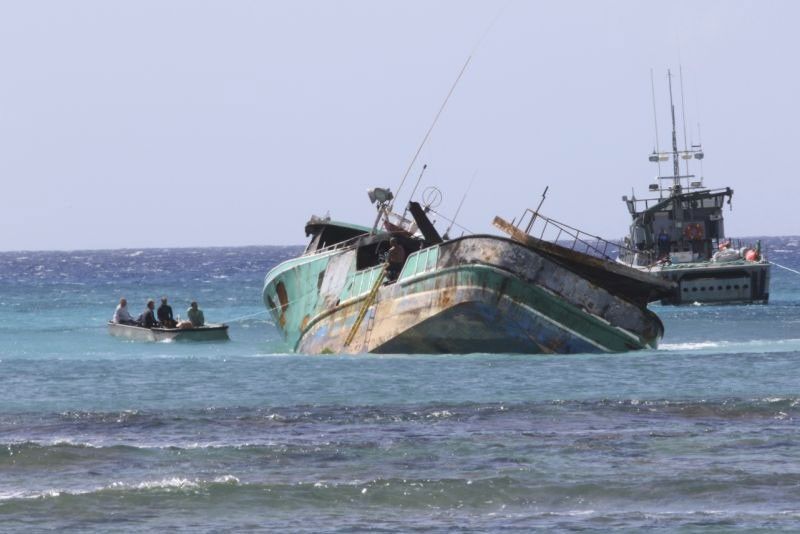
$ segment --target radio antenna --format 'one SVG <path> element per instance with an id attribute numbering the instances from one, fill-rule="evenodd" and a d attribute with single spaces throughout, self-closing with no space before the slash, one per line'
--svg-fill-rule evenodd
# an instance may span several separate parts
<path id="1" fill-rule="evenodd" d="M 658 131 L 657 113 L 655 92 L 654 85 L 654 73 L 652 67 L 650 71 L 653 111 L 655 134 L 655 140 L 656 144 L 655 149 L 656 154 L 660 154 L 660 147 Z M 661 177 L 661 161 L 659 156 L 657 160 L 658 170 L 658 176 Z"/>
<path id="2" fill-rule="evenodd" d="M 466 69 L 476 51 L 491 31 L 503 13 L 510 4 L 512 0 L 508 0 L 502 5 L 475 44 L 470 54 L 467 58 L 435 117 L 412 159 L 394 195 L 394 199 L 399 198 L 400 189 L 401 190 L 422 149 L 426 143 L 432 131 Z M 393 199 L 388 209 L 391 211 L 393 207 L 394 200 Z"/>
<path id="3" fill-rule="evenodd" d="M 393 197 L 397 198 L 408 176 L 420 153 L 427 141 L 431 133 L 447 104 L 457 85 L 465 71 L 473 55 L 470 55 L 466 60 L 437 113 L 433 121 L 427 131 L 412 159 Z M 393 203 L 389 207 L 390 212 L 393 207 Z"/>
<path id="4" fill-rule="evenodd" d="M 468 194 L 469 193 L 477 175 L 477 169 L 473 174 L 472 178 L 469 184 L 467 189 L 462 197 L 456 212 L 452 220 L 450 225 L 445 232 L 443 236 L 448 236 L 451 229 L 456 222 L 458 216 L 465 200 Z M 447 237 L 444 238 L 447 239 Z"/>
<path id="5" fill-rule="evenodd" d="M 682 65 L 679 64 L 679 77 L 681 93 L 681 107 L 683 127 L 684 139 L 684 152 L 688 152 L 688 141 L 685 109 L 684 90 L 682 71 Z M 689 174 L 689 160 L 685 159 L 686 173 L 687 177 Z"/>
<path id="6" fill-rule="evenodd" d="M 673 100 L 672 85 L 671 81 L 672 77 L 671 71 L 668 69 L 667 74 L 669 90 L 672 125 L 672 143 L 673 165 L 673 170 L 674 174 L 673 179 L 673 195 L 678 194 L 680 187 L 680 180 L 679 157 L 677 142 L 675 112 Z"/>
<path id="7" fill-rule="evenodd" d="M 418 187 L 427 167 L 427 164 L 424 164 L 420 173 L 417 181 L 414 188 L 411 193 L 410 197 L 410 201 L 412 201 Z M 406 204 L 406 208 L 404 210 L 402 218 L 404 219 L 408 211 L 408 204 Z"/>

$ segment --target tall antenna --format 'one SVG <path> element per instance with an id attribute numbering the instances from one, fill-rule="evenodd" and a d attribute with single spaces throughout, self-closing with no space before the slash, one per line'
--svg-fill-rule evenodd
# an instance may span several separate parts
<path id="1" fill-rule="evenodd" d="M 490 23 L 475 44 L 469 56 L 466 60 L 448 93 L 428 130 L 425 135 L 409 165 L 394 195 L 394 198 L 389 206 L 389 211 L 392 211 L 394 202 L 399 196 L 400 191 L 428 138 L 456 87 L 465 71 L 474 54 L 493 28 L 504 11 L 511 4 L 511 0 L 507 0 L 505 4 L 501 6 Z"/>
<path id="2" fill-rule="evenodd" d="M 428 164 L 424 164 L 420 173 L 417 181 L 414 188 L 411 193 L 409 200 L 413 200 L 414 196 L 424 174 Z M 404 219 L 408 211 L 408 204 L 406 204 L 406 208 L 404 210 L 402 218 Z"/>
<path id="3" fill-rule="evenodd" d="M 693 91 L 695 102 L 695 113 L 697 117 L 698 146 L 702 151 L 701 117 L 701 110 L 699 94 L 700 94 L 697 85 L 697 77 L 693 77 Z M 704 175 L 703 159 L 700 159 L 700 181 L 702 184 Z"/>
<path id="4" fill-rule="evenodd" d="M 702 150 L 702 138 L 700 122 L 697 123 L 698 139 L 698 144 L 701 150 Z M 702 183 L 704 176 L 703 159 L 700 159 L 700 180 Z"/>
<path id="5" fill-rule="evenodd" d="M 673 180 L 673 195 L 678 193 L 680 189 L 680 181 L 679 158 L 677 140 L 675 113 L 671 81 L 672 77 L 671 72 L 668 68 L 667 76 L 668 80 L 671 113 L 672 125 L 672 138 L 673 160 L 673 169 L 674 173 Z"/>
<path id="6" fill-rule="evenodd" d="M 654 85 L 654 73 L 652 67 L 650 70 L 651 83 L 651 87 L 653 110 L 656 146 L 655 147 L 655 152 L 660 154 L 660 146 L 658 132 L 657 114 L 656 105 L 656 101 Z M 658 171 L 658 176 L 661 176 L 660 158 L 657 159 Z"/>
<path id="7" fill-rule="evenodd" d="M 682 65 L 679 64 L 679 77 L 681 93 L 682 119 L 683 124 L 684 142 L 684 152 L 688 152 L 688 147 L 687 142 L 688 142 L 686 121 L 685 114 L 685 107 L 684 92 L 682 70 Z M 687 158 L 685 161 L 686 171 L 686 175 L 689 175 L 689 162 Z"/>
<path id="8" fill-rule="evenodd" d="M 456 212 L 452 220 L 450 225 L 444 233 L 443 236 L 448 236 L 451 229 L 456 222 L 458 216 L 465 200 L 474 182 L 477 175 L 477 169 L 473 174 L 472 178 L 469 184 L 467 189 L 462 197 Z"/>
<path id="9" fill-rule="evenodd" d="M 446 106 L 457 85 L 465 71 L 473 55 L 470 55 L 465 62 L 438 111 L 434 119 L 421 142 L 410 163 L 393 197 L 397 198 L 402 187 L 418 157 L 422 149 L 426 143 L 439 118 Z M 394 199 L 389 206 L 389 211 L 392 211 Z"/>

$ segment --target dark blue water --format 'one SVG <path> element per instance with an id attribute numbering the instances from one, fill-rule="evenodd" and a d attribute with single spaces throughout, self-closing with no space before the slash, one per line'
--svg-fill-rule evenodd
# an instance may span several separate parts
<path id="1" fill-rule="evenodd" d="M 264 312 L 259 296 L 264 275 L 276 263 L 297 254 L 298 248 L 260 248 L 1 253 L 0 258 L 0 530 L 158 531 L 279 530 L 291 531 L 416 530 L 627 530 L 735 531 L 800 530 L 800 276 L 775 267 L 769 306 L 652 307 L 664 320 L 667 333 L 660 350 L 619 355 L 534 356 L 492 355 L 448 356 L 310 356 L 290 354 Z M 230 322 L 230 343 L 136 343 L 109 337 L 104 326 L 120 296 L 127 296 L 133 312 L 164 293 L 182 316 L 190 300 L 198 299 L 208 320 Z M 773 261 L 800 271 L 800 239 L 782 238 L 768 242 Z"/>

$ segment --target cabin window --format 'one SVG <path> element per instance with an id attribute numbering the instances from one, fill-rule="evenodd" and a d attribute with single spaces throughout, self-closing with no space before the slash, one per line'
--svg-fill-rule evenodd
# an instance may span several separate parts
<path id="1" fill-rule="evenodd" d="M 389 247 L 388 241 L 379 241 L 381 242 L 367 244 L 360 247 L 357 252 L 356 263 L 356 270 L 361 270 L 376 266 L 384 262 L 383 256 L 388 251 Z"/>
<path id="2" fill-rule="evenodd" d="M 410 255 L 407 259 L 402 272 L 399 278 L 404 278 L 412 276 L 416 274 L 418 261 L 419 261 L 420 256 L 419 252 L 414 254 Z"/>
<path id="3" fill-rule="evenodd" d="M 383 267 L 382 266 L 378 266 L 363 271 L 357 272 L 352 275 L 352 281 L 341 294 L 340 300 L 344 300 L 364 294 L 369 292 L 375 284 Z"/>

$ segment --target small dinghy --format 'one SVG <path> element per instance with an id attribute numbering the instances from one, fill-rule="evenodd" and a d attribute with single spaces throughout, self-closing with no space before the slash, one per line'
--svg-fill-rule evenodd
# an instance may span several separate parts
<path id="1" fill-rule="evenodd" d="M 108 322 L 108 330 L 111 335 L 139 341 L 214 341 L 229 340 L 227 324 L 208 324 L 200 327 L 182 328 L 164 328 L 160 327 L 148 328 L 132 325 L 121 324 Z"/>

